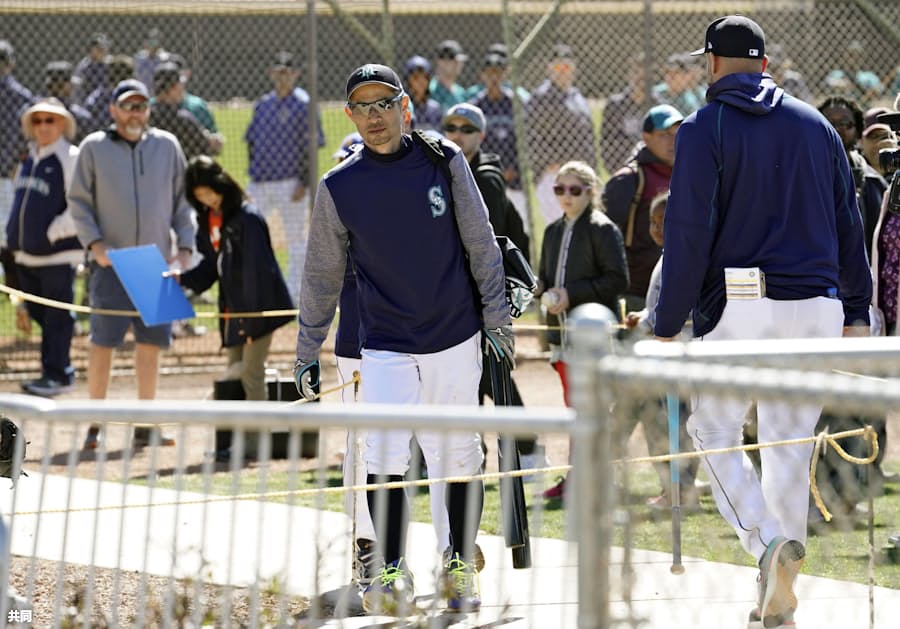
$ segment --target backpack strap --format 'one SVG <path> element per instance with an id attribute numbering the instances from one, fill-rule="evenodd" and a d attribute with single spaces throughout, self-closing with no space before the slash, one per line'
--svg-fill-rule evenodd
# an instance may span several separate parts
<path id="1" fill-rule="evenodd" d="M 625 241 L 624 243 L 626 247 L 630 247 L 633 241 L 635 216 L 643 194 L 645 183 L 645 175 L 636 160 L 633 160 L 627 165 L 635 174 L 637 178 L 636 187 L 629 209 L 626 227 Z"/>
<path id="2" fill-rule="evenodd" d="M 422 147 L 427 158 L 438 167 L 447 180 L 449 198 L 450 202 L 453 207 L 452 186 L 453 179 L 449 164 L 451 157 L 444 152 L 444 147 L 440 139 L 430 135 L 426 134 L 420 130 L 414 130 L 411 135 L 413 141 L 417 144 Z"/>

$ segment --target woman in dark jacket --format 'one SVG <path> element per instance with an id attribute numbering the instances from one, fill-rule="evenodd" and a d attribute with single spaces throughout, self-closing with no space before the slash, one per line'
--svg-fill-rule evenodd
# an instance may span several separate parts
<path id="1" fill-rule="evenodd" d="M 228 349 L 228 364 L 241 363 L 240 378 L 247 400 L 266 400 L 265 363 L 274 331 L 292 320 L 292 315 L 269 317 L 247 316 L 229 317 L 227 313 L 257 313 L 274 310 L 290 310 L 294 308 L 291 298 L 273 251 L 267 225 L 255 207 L 249 203 L 241 186 L 212 159 L 206 156 L 197 156 L 190 161 L 185 174 L 186 197 L 198 212 L 197 251 L 203 256 L 198 265 L 180 275 L 181 284 L 199 294 L 219 281 L 220 332 L 223 346 Z"/>
<path id="2" fill-rule="evenodd" d="M 623 239 L 618 227 L 599 210 L 593 207 L 593 197 L 598 188 L 596 174 L 588 164 L 580 161 L 570 161 L 562 166 L 558 172 L 553 189 L 563 213 L 562 217 L 549 224 L 545 229 L 539 266 L 539 292 L 542 304 L 547 308 L 548 340 L 551 350 L 551 364 L 558 373 L 562 382 L 565 403 L 569 405 L 565 356 L 566 342 L 563 331 L 567 314 L 577 306 L 587 303 L 600 303 L 617 314 L 619 298 L 630 284 Z M 561 498 L 566 484 L 563 478 L 558 484 L 544 492 L 545 498 Z"/>

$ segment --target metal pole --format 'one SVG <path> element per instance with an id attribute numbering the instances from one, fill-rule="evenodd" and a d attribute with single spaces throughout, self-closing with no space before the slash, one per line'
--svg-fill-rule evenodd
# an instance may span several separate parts
<path id="1" fill-rule="evenodd" d="M 319 105 L 318 82 L 317 45 L 317 23 L 315 5 L 315 0 L 307 0 L 307 32 L 308 38 L 307 61 L 307 88 L 310 99 L 310 106 L 308 112 L 308 123 L 309 127 L 308 146 L 309 180 L 307 184 L 310 213 L 314 204 L 314 197 L 318 180 L 318 153 Z"/>
<path id="2" fill-rule="evenodd" d="M 646 108 L 652 107 L 652 90 L 655 82 L 656 72 L 653 31 L 654 26 L 653 13 L 653 0 L 644 0 L 643 22 L 644 78 L 644 89 Z M 618 168 L 618 164 L 613 167 Z"/>
<path id="3" fill-rule="evenodd" d="M 575 489 L 567 503 L 574 510 L 575 536 L 578 543 L 578 628 L 609 628 L 610 550 L 612 541 L 613 483 L 611 436 L 612 417 L 609 390 L 600 380 L 597 368 L 598 360 L 611 352 L 611 340 L 616 318 L 608 309 L 598 304 L 588 304 L 576 308 L 569 319 L 569 337 L 572 341 L 571 352 L 567 354 L 569 382 L 576 414 L 572 443 L 572 470 L 567 484 Z"/>
<path id="4" fill-rule="evenodd" d="M 392 18 L 390 10 L 390 0 L 383 0 L 382 19 L 382 45 L 383 55 L 385 59 L 385 64 L 394 68 L 394 32 Z"/>

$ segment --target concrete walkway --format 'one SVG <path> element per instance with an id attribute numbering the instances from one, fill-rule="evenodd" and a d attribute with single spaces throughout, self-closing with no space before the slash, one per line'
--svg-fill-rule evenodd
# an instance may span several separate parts
<path id="1" fill-rule="evenodd" d="M 290 592 L 311 596 L 317 593 L 337 593 L 349 582 L 350 534 L 348 519 L 342 514 L 277 504 L 242 501 L 205 502 L 202 495 L 118 484 L 35 474 L 21 480 L 17 492 L 0 491 L 0 508 L 4 514 L 17 513 L 12 522 L 12 554 L 81 564 L 189 578 L 201 576 L 208 582 L 246 586 L 279 578 Z M 438 552 L 410 553 L 408 559 L 416 580 L 419 607 L 440 618 L 438 627 L 570 628 L 577 626 L 576 544 L 560 540 L 532 539 L 534 570 L 512 570 L 510 556 L 500 537 L 483 535 L 478 538 L 488 564 L 480 579 L 484 603 L 478 614 L 446 615 L 434 598 L 434 577 L 438 568 Z M 685 558 L 686 573 L 677 577 L 669 573 L 671 555 L 637 550 L 632 553 L 636 581 L 631 595 L 633 614 L 651 628 L 745 628 L 748 611 L 754 606 L 756 570 Z M 820 629 L 830 627 L 861 629 L 869 627 L 868 587 L 824 578 L 801 576 L 796 587 L 801 603 L 796 618 L 799 627 Z M 900 614 L 900 591 L 875 588 L 875 627 L 895 627 Z M 414 550 L 436 548 L 431 525 L 412 523 L 407 547 Z M 353 617 L 326 621 L 325 626 L 357 628 L 378 626 L 388 618 Z M 611 608 L 613 618 L 627 619 L 629 611 L 617 584 Z M 100 511 L 54 512 L 67 506 L 72 509 L 102 506 Z M 144 505 L 152 502 L 158 506 L 121 509 L 119 505 Z M 616 575 L 621 565 L 621 552 L 614 553 Z"/>

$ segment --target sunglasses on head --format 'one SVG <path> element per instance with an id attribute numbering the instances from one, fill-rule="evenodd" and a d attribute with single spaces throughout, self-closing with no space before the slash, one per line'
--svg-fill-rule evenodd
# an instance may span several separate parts
<path id="1" fill-rule="evenodd" d="M 443 129 L 445 133 L 454 133 L 459 132 L 467 135 L 470 134 L 474 134 L 480 132 L 478 128 L 472 125 L 461 125 L 459 126 L 451 124 L 446 124 L 448 125 L 444 125 Z"/>
<path id="2" fill-rule="evenodd" d="M 371 114 L 373 110 L 379 113 L 390 111 L 393 107 L 395 103 L 399 102 L 403 95 L 402 92 L 392 97 L 388 97 L 370 102 L 356 102 L 348 101 L 347 106 L 350 110 L 352 115 L 362 116 Z"/>
<path id="3" fill-rule="evenodd" d="M 45 124 L 50 125 L 55 123 L 55 117 L 48 117 L 44 118 L 40 117 L 33 117 L 31 121 L 33 126 L 37 126 Z"/>
<path id="4" fill-rule="evenodd" d="M 146 101 L 142 101 L 130 102 L 126 101 L 117 105 L 120 109 L 126 112 L 143 112 L 149 110 L 149 103 Z"/>
<path id="5" fill-rule="evenodd" d="M 579 197 L 586 190 L 590 188 L 590 186 L 574 185 L 567 186 L 559 184 L 553 185 L 553 191 L 556 196 L 561 196 L 567 192 L 573 197 Z"/>

